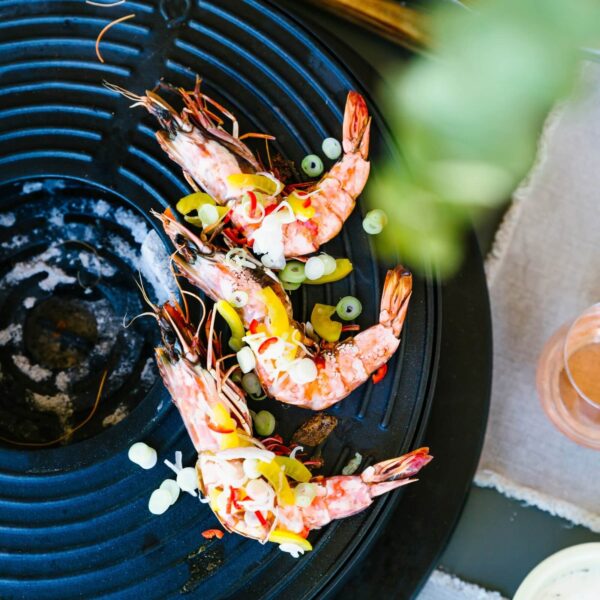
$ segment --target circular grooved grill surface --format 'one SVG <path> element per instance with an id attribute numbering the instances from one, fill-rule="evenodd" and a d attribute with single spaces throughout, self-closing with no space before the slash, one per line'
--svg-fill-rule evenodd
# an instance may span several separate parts
<path id="1" fill-rule="evenodd" d="M 153 87 L 160 78 L 189 87 L 197 71 L 204 79 L 205 90 L 239 116 L 242 131 L 267 131 L 277 136 L 276 149 L 297 162 L 308 152 L 318 150 L 323 137 L 340 135 L 343 106 L 348 89 L 360 88 L 333 56 L 267 2 L 249 1 L 192 2 L 184 25 L 164 22 L 157 2 L 127 2 L 136 19 L 112 28 L 101 45 L 106 64 L 96 62 L 94 41 L 102 25 L 127 12 L 117 9 L 96 8 L 81 2 L 0 2 L 0 160 L 3 181 L 26 180 L 47 176 L 86 181 L 116 192 L 132 209 L 147 214 L 150 207 L 161 208 L 189 191 L 178 169 L 162 153 L 154 139 L 153 119 L 102 86 L 103 78 L 137 92 Z M 370 510 L 310 535 L 316 551 L 297 561 L 281 554 L 274 545 L 263 546 L 236 536 L 205 543 L 199 533 L 217 524 L 208 509 L 186 494 L 161 518 L 147 512 L 148 495 L 171 473 L 161 463 L 151 471 L 141 471 L 126 459 L 126 451 L 131 442 L 142 438 L 157 449 L 161 460 L 183 449 L 185 464 L 193 464 L 194 454 L 177 413 L 160 386 L 155 386 L 126 420 L 102 434 L 69 447 L 39 451 L 0 450 L 0 597 L 68 598 L 73 597 L 166 598 L 190 591 L 199 597 L 274 597 L 284 591 L 292 597 L 313 596 L 334 576 L 341 563 L 354 555 L 399 497 L 397 493 L 377 500 Z M 417 278 L 400 350 L 391 361 L 388 376 L 376 388 L 369 382 L 331 411 L 342 421 L 325 448 L 326 472 L 337 472 L 356 449 L 373 462 L 406 452 L 416 443 L 433 386 L 440 312 L 436 288 Z M 370 241 L 361 229 L 360 205 L 343 231 L 327 248 L 331 254 L 350 256 L 356 271 L 346 280 L 319 290 L 303 288 L 294 298 L 296 317 L 304 320 L 315 301 L 331 302 L 348 293 L 360 295 L 365 309 L 359 320 L 364 327 L 376 321 L 385 265 L 376 259 Z M 285 438 L 309 415 L 306 411 L 262 403 L 275 412 Z M 372 135 L 374 159 L 395 152 L 376 113 Z"/>

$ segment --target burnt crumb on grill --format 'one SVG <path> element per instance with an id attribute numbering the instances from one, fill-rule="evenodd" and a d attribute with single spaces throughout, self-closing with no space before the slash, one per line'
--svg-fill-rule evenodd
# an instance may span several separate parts
<path id="1" fill-rule="evenodd" d="M 221 567 L 225 560 L 223 548 L 222 544 L 216 540 L 200 546 L 195 552 L 188 554 L 186 558 L 189 568 L 189 577 L 187 581 L 181 588 L 181 593 L 189 593 L 194 591 L 208 576 Z"/>
<path id="2" fill-rule="evenodd" d="M 286 159 L 280 154 L 277 153 L 272 155 L 271 160 L 271 170 L 279 180 L 284 183 L 288 183 L 291 181 L 296 181 L 300 180 L 300 176 L 294 162 Z"/>
<path id="3" fill-rule="evenodd" d="M 323 443 L 336 427 L 338 423 L 337 417 L 322 413 L 318 413 L 309 419 L 297 429 L 292 438 L 292 443 L 314 447 Z"/>

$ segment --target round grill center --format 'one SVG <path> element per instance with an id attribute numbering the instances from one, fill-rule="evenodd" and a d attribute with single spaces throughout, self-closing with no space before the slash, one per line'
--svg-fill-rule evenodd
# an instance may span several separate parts
<path id="1" fill-rule="evenodd" d="M 82 363 L 91 352 L 98 339 L 98 333 L 96 320 L 93 314 L 78 300 L 52 297 L 35 306 L 26 319 L 25 326 L 25 348 L 40 365 L 53 369 L 69 369 Z"/>
<path id="2" fill-rule="evenodd" d="M 149 310 L 144 293 L 155 303 L 165 302 L 172 290 L 164 290 L 173 279 L 164 275 L 168 268 L 168 254 L 146 211 L 139 210 L 114 193 L 77 180 L 46 178 L 0 185 L 0 436 L 2 445 L 23 449 L 33 449 L 70 444 L 93 437 L 126 419 L 137 405 L 145 399 L 158 378 L 153 349 L 159 342 L 154 320 L 133 317 Z"/>

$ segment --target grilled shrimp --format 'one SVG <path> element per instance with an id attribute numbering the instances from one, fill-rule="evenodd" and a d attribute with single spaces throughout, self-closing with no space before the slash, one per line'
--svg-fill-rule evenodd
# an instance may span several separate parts
<path id="1" fill-rule="evenodd" d="M 237 310 L 245 327 L 250 333 L 244 339 L 253 351 L 256 361 L 256 371 L 266 393 L 282 402 L 316 410 L 322 410 L 343 399 L 368 379 L 371 374 L 386 364 L 397 349 L 412 290 L 412 275 L 400 266 L 388 272 L 384 284 L 378 323 L 354 336 L 335 343 L 322 342 L 317 345 L 304 335 L 305 327 L 290 319 L 289 299 L 277 281 L 267 277 L 257 281 L 251 269 L 243 266 L 235 269 L 221 261 L 217 269 L 205 268 L 206 257 L 194 249 L 202 241 L 183 226 L 165 215 L 160 215 L 165 230 L 179 249 L 173 259 L 182 274 L 214 300 L 228 299 L 223 294 L 223 289 L 232 290 L 235 282 L 236 289 L 247 293 L 248 303 Z"/>
<path id="2" fill-rule="evenodd" d="M 427 448 L 420 448 L 403 456 L 369 466 L 358 476 L 314 477 L 301 461 L 291 456 L 278 456 L 252 435 L 251 423 L 243 394 L 221 371 L 209 334 L 207 349 L 177 305 L 167 305 L 154 309 L 163 334 L 164 346 L 157 349 L 157 359 L 161 375 L 182 417 L 198 455 L 196 467 L 200 490 L 225 530 L 264 542 L 270 541 L 280 544 L 281 549 L 295 556 L 313 548 L 307 538 L 310 531 L 320 528 L 333 520 L 347 517 L 367 508 L 375 497 L 414 481 L 413 476 L 432 459 Z"/>
<path id="3" fill-rule="evenodd" d="M 232 114 L 200 91 L 198 84 L 192 93 L 180 88 L 172 89 L 182 100 L 185 108 L 179 113 L 153 90 L 140 96 L 108 83 L 109 89 L 121 93 L 154 115 L 163 129 L 156 134 L 158 142 L 169 157 L 181 167 L 188 182 L 196 190 L 203 189 L 218 203 L 231 209 L 229 215 L 232 223 L 249 243 L 258 242 L 255 246 L 257 253 L 269 255 L 273 264 L 281 264 L 283 257 L 300 256 L 316 251 L 323 244 L 337 235 L 354 208 L 356 199 L 366 184 L 370 168 L 368 157 L 371 119 L 364 98 L 353 90 L 347 96 L 343 125 L 343 156 L 323 177 L 302 192 L 296 190 L 289 196 L 280 194 L 284 187 L 273 174 L 262 169 L 260 162 L 239 137 L 237 121 Z M 273 182 L 273 192 L 261 194 L 258 204 L 246 201 L 247 193 L 254 193 L 253 184 L 239 186 L 231 184 L 231 177 L 242 174 L 262 174 Z M 213 106 L 233 122 L 233 130 L 231 134 L 223 129 L 221 119 L 209 109 L 207 103 Z M 268 215 L 281 204 L 290 216 L 282 221 Z M 246 134 L 271 139 L 267 134 Z"/>
<path id="4" fill-rule="evenodd" d="M 197 235 L 167 215 L 152 211 L 153 215 L 161 220 L 165 231 L 178 249 L 178 253 L 173 256 L 173 260 L 182 274 L 193 284 L 214 300 L 229 300 L 237 291 L 247 294 L 247 303 L 238 310 L 246 329 L 255 320 L 262 321 L 266 318 L 265 305 L 261 300 L 259 292 L 266 287 L 271 287 L 285 308 L 286 313 L 291 319 L 292 309 L 290 300 L 277 277 L 259 261 L 242 249 L 229 251 L 233 258 L 228 260 L 227 253 L 208 242 L 202 234 Z"/>
<path id="5" fill-rule="evenodd" d="M 266 334 L 258 334 L 244 338 L 256 356 L 256 371 L 263 387 L 268 394 L 282 402 L 316 410 L 323 410 L 343 399 L 367 380 L 369 376 L 385 365 L 397 349 L 400 342 L 399 338 L 405 318 L 412 289 L 412 275 L 402 267 L 388 271 L 384 284 L 380 309 L 379 322 L 354 336 L 334 343 L 322 342 L 313 354 L 306 345 L 298 345 L 291 363 L 284 371 L 274 351 L 269 352 L 269 347 L 265 348 L 266 341 L 271 338 Z M 306 368 L 306 361 L 312 361 L 314 368 Z"/>
<path id="6" fill-rule="evenodd" d="M 343 156 L 318 182 L 304 191 L 310 208 L 314 208 L 315 216 L 305 221 L 297 220 L 283 226 L 284 256 L 301 256 L 318 250 L 320 246 L 337 235 L 354 209 L 356 200 L 366 184 L 370 170 L 370 164 L 367 160 L 369 148 L 371 119 L 364 98 L 355 91 L 350 91 L 347 98 L 343 124 Z"/>

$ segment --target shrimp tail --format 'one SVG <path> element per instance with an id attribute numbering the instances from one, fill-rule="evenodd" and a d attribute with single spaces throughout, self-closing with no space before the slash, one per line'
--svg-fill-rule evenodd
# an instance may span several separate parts
<path id="1" fill-rule="evenodd" d="M 343 124 L 343 148 L 345 153 L 353 153 L 358 151 L 364 160 L 368 157 L 369 147 L 371 118 L 369 115 L 365 99 L 357 91 L 350 91 L 348 94 L 345 109 Z"/>
<path id="2" fill-rule="evenodd" d="M 412 275 L 407 269 L 399 265 L 387 273 L 383 288 L 380 310 L 379 323 L 385 327 L 391 328 L 395 336 L 399 337 L 405 319 L 412 290 Z"/>
<path id="3" fill-rule="evenodd" d="M 361 474 L 361 478 L 369 487 L 369 493 L 371 497 L 379 496 L 396 488 L 417 481 L 413 477 L 426 465 L 434 458 L 429 453 L 429 447 L 422 447 L 400 457 L 381 462 L 369 467 Z"/>

